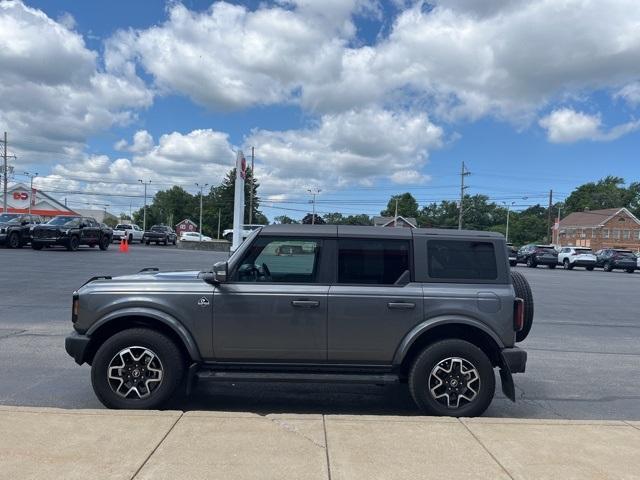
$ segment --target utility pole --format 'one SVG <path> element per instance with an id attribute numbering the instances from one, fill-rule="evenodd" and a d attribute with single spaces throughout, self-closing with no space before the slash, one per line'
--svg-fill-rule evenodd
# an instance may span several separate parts
<path id="1" fill-rule="evenodd" d="M 219 241 L 220 237 L 221 217 L 221 210 L 219 207 L 218 212 L 218 219 L 217 234 L 217 238 Z"/>
<path id="2" fill-rule="evenodd" d="M 2 152 L 3 160 L 3 168 L 2 172 L 3 178 L 3 213 L 7 213 L 8 209 L 7 197 L 8 181 L 8 174 L 9 168 L 7 162 L 8 158 L 16 158 L 15 155 L 8 155 L 7 133 L 5 130 L 4 134 L 3 145 L 3 154 Z"/>
<path id="3" fill-rule="evenodd" d="M 147 201 L 147 185 L 151 185 L 151 179 L 146 182 L 141 179 L 137 180 L 142 184 L 144 185 L 144 197 L 143 218 L 143 231 L 146 231 L 146 221 Z"/>
<path id="4" fill-rule="evenodd" d="M 398 198 L 396 198 L 395 201 L 395 208 L 394 223 L 394 227 L 397 227 L 398 208 Z"/>
<path id="5" fill-rule="evenodd" d="M 464 185 L 464 180 L 466 176 L 471 174 L 466 168 L 463 160 L 461 170 L 461 180 L 460 197 L 459 214 L 458 225 L 458 229 L 461 230 L 463 221 L 463 208 L 464 192 L 468 187 Z"/>
<path id="6" fill-rule="evenodd" d="M 30 185 L 29 202 L 29 206 L 28 213 L 31 214 L 31 210 L 33 201 L 33 182 L 34 178 L 38 176 L 38 175 L 37 171 L 36 173 L 24 172 L 24 175 L 28 176 L 30 179 Z"/>
<path id="7" fill-rule="evenodd" d="M 251 179 L 249 187 L 250 189 L 250 195 L 249 222 L 248 222 L 251 226 L 253 219 L 252 220 L 253 213 L 253 196 L 254 190 L 253 186 L 254 174 L 254 161 L 255 151 L 254 147 L 251 147 Z"/>
<path id="8" fill-rule="evenodd" d="M 558 208 L 557 222 L 556 237 L 556 244 L 560 245 L 559 236 L 560 233 L 559 226 L 561 218 L 561 211 L 563 204 L 561 203 L 559 203 Z"/>
<path id="9" fill-rule="evenodd" d="M 203 204 L 203 189 L 208 186 L 208 183 L 202 184 L 195 183 L 196 187 L 200 188 L 200 205 L 199 226 L 199 233 L 200 231 L 199 241 L 202 242 L 202 226 Z"/>
<path id="10" fill-rule="evenodd" d="M 501 202 L 507 207 L 507 216 L 506 223 L 505 238 L 505 242 L 508 242 L 509 232 L 509 228 L 510 208 L 517 202 L 513 201 L 511 203 L 503 202 L 505 201 Z"/>
<path id="11" fill-rule="evenodd" d="M 308 189 L 308 191 L 312 196 L 313 198 L 311 203 L 313 204 L 312 223 L 312 225 L 315 224 L 315 219 L 316 213 L 315 215 L 316 208 L 315 210 L 316 202 L 316 197 L 321 191 L 320 189 L 314 188 L 312 189 Z"/>
<path id="12" fill-rule="evenodd" d="M 554 242 L 553 241 L 553 229 L 552 220 L 551 222 L 552 216 L 551 212 L 553 201 L 553 192 L 554 191 L 550 190 L 549 195 L 548 216 L 548 224 L 549 234 L 548 238 L 550 243 Z"/>

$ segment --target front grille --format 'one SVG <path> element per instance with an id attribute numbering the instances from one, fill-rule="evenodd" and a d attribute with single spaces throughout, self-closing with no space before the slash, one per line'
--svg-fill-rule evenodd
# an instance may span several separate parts
<path id="1" fill-rule="evenodd" d="M 34 237 L 40 239 L 55 239 L 57 236 L 55 231 L 45 230 L 35 230 L 34 233 Z"/>

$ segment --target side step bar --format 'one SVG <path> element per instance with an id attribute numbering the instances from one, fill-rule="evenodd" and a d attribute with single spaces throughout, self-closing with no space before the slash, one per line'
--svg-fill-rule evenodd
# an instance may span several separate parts
<path id="1" fill-rule="evenodd" d="M 309 383 L 335 383 L 358 384 L 383 384 L 398 383 L 399 379 L 398 375 L 392 374 L 355 374 L 325 373 L 275 372 L 249 372 L 219 371 L 204 369 L 195 373 L 199 380 L 207 381 L 230 382 L 286 382 Z"/>

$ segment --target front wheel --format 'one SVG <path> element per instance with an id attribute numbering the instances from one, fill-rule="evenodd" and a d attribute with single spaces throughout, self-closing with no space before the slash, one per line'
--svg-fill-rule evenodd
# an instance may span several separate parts
<path id="1" fill-rule="evenodd" d="M 567 270 L 571 270 L 573 267 L 570 263 L 569 259 L 564 259 L 563 264 L 564 269 Z"/>
<path id="2" fill-rule="evenodd" d="M 66 247 L 68 251 L 76 251 L 78 248 L 80 243 L 78 237 L 74 235 L 69 238 L 68 242 Z"/>
<path id="3" fill-rule="evenodd" d="M 478 347 L 466 341 L 455 339 L 449 339 L 436 342 L 423 350 L 414 363 L 409 374 L 409 385 L 412 396 L 417 405 L 427 413 L 440 416 L 471 417 L 480 415 L 487 409 L 493 398 L 495 390 L 495 379 L 492 365 L 486 354 Z"/>
<path id="4" fill-rule="evenodd" d="M 631 268 L 629 268 L 625 270 L 627 271 L 625 272 L 630 273 L 634 273 L 635 269 Z"/>
<path id="5" fill-rule="evenodd" d="M 91 377 L 93 389 L 99 400 L 108 408 L 123 409 L 153 409 L 160 408 L 175 394 L 183 379 L 185 370 L 185 362 L 176 344 L 166 336 L 154 330 L 142 328 L 135 328 L 122 331 L 113 335 L 100 346 L 92 362 Z"/>
<path id="6" fill-rule="evenodd" d="M 537 264 L 536 263 L 533 259 L 532 257 L 529 257 L 526 262 L 527 267 L 532 268 L 536 268 Z"/>
<path id="7" fill-rule="evenodd" d="M 42 250 L 42 249 L 44 245 L 38 242 L 32 240 L 31 245 L 32 249 L 35 250 Z"/>
<path id="8" fill-rule="evenodd" d="M 586 267 L 586 270 L 589 271 L 593 271 L 594 269 L 594 267 L 593 266 L 590 266 Z"/>
<path id="9" fill-rule="evenodd" d="M 610 262 L 606 262 L 603 267 L 603 270 L 607 272 L 611 272 L 613 269 L 613 268 Z"/>
<path id="10" fill-rule="evenodd" d="M 12 232 L 9 237 L 7 241 L 7 247 L 9 248 L 16 249 L 21 247 L 20 237 L 18 233 L 16 232 Z"/>
<path id="11" fill-rule="evenodd" d="M 555 269 L 557 265 L 555 264 L 549 264 L 548 267 L 550 269 Z"/>

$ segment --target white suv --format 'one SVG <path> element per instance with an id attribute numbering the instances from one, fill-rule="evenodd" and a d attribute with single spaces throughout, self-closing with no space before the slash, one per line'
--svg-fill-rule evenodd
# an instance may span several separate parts
<path id="1" fill-rule="evenodd" d="M 562 247 L 558 255 L 558 263 L 562 265 L 565 269 L 570 270 L 577 266 L 586 268 L 587 270 L 591 271 L 595 268 L 597 260 L 595 255 L 591 249 L 586 247 Z"/>
<path id="2" fill-rule="evenodd" d="M 242 240 L 246 239 L 252 232 L 258 228 L 262 227 L 265 225 L 253 224 L 243 224 L 241 232 Z M 233 238 L 233 229 L 227 229 L 223 231 L 223 238 L 231 242 Z"/>

